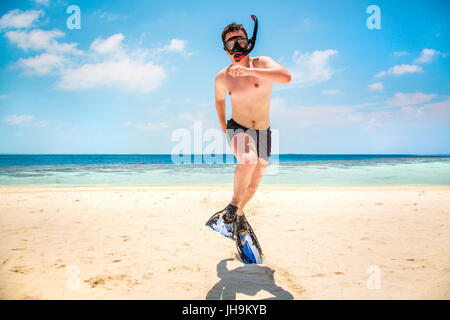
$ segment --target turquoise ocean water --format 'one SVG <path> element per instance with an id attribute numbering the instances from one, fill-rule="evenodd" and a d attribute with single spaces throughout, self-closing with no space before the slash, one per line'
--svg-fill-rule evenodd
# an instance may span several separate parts
<path id="1" fill-rule="evenodd" d="M 173 160 L 170 155 L 33 155 L 1 154 L 0 159 L 0 185 L 138 185 L 183 184 L 233 184 L 234 165 L 232 155 L 222 156 L 213 160 L 194 155 L 183 164 Z M 287 154 L 271 157 L 271 164 L 261 184 L 308 185 L 345 185 L 354 186 L 377 185 L 450 185 L 450 155 L 334 155 L 314 155 Z"/>

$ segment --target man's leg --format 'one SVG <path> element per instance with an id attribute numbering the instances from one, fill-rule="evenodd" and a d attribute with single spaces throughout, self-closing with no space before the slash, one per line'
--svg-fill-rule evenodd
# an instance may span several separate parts
<path id="1" fill-rule="evenodd" d="M 231 140 L 231 145 L 238 162 L 235 169 L 233 198 L 230 204 L 240 207 L 240 204 L 244 198 L 246 191 L 252 180 L 253 174 L 258 164 L 258 159 L 256 147 L 254 140 L 244 133 L 239 133 Z M 243 213 L 239 207 L 238 215 L 242 215 Z"/>
<path id="2" fill-rule="evenodd" d="M 243 214 L 243 210 L 245 206 L 255 194 L 259 184 L 262 178 L 263 177 L 268 165 L 268 161 L 265 160 L 261 158 L 258 158 L 258 163 L 253 173 L 251 180 L 240 201 L 238 205 L 237 204 L 238 209 L 237 213 L 238 215 L 242 215 Z"/>

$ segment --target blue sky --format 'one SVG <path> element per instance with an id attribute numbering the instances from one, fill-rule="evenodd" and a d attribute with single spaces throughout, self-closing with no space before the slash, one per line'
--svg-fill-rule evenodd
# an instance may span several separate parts
<path id="1" fill-rule="evenodd" d="M 222 30 L 230 21 L 244 24 L 251 35 L 253 26 L 249 14 L 256 14 L 260 22 L 257 42 L 252 56 L 264 55 L 272 57 L 291 72 L 293 79 L 289 85 L 273 85 L 271 112 L 271 128 L 279 130 L 279 153 L 383 153 L 450 154 L 450 71 L 449 24 L 450 2 L 445 0 L 415 1 L 364 1 L 360 0 L 332 1 L 242 1 L 237 4 L 223 1 L 99 1 L 27 0 L 28 1 L 0 1 L 0 153 L 170 153 L 175 143 L 170 139 L 174 130 L 181 128 L 192 130 L 194 120 L 201 121 L 203 129 L 219 128 L 214 102 L 214 78 L 217 72 L 230 63 L 222 48 L 220 36 Z M 68 29 L 66 8 L 77 4 L 81 11 L 81 29 Z M 366 22 L 370 15 L 366 11 L 370 4 L 380 7 L 381 29 L 368 29 Z M 227 119 L 231 113 L 230 101 L 227 97 Z"/>

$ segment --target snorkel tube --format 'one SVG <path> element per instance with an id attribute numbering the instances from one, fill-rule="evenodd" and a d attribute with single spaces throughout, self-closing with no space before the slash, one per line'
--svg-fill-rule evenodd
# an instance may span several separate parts
<path id="1" fill-rule="evenodd" d="M 236 44 L 232 51 L 229 50 L 229 53 L 234 55 L 233 56 L 235 61 L 238 62 L 244 58 L 246 56 L 254 49 L 255 45 L 258 28 L 258 21 L 256 16 L 254 15 L 250 15 L 254 22 L 254 25 L 253 34 L 251 38 L 248 42 L 247 48 L 243 48 Z M 239 46 L 239 48 L 240 49 L 236 49 L 236 46 Z M 242 53 L 237 53 L 237 51 L 241 52 Z"/>
<path id="2" fill-rule="evenodd" d="M 248 55 L 253 49 L 255 45 L 258 28 L 258 21 L 256 16 L 255 15 L 251 15 L 252 20 L 253 18 L 254 23 L 254 27 L 252 37 L 249 41 L 249 43 L 247 51 L 245 54 L 246 55 Z"/>

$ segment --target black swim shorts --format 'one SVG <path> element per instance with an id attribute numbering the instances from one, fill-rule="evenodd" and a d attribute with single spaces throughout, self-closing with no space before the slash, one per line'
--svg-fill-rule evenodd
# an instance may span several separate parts
<path id="1" fill-rule="evenodd" d="M 268 129 L 259 129 L 261 130 L 251 129 L 247 128 L 241 125 L 236 122 L 232 118 L 227 121 L 226 132 L 227 137 L 230 144 L 233 137 L 237 134 L 243 132 L 251 136 L 256 143 L 258 157 L 268 161 L 271 153 L 271 132 L 270 125 Z"/>

